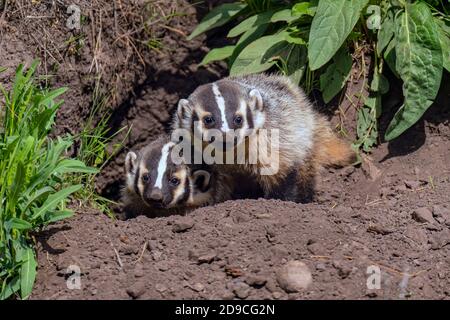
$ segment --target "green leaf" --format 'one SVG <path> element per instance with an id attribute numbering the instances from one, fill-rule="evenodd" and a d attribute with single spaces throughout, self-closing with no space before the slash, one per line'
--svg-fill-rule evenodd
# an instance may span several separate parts
<path id="1" fill-rule="evenodd" d="M 42 104 L 46 105 L 51 102 L 53 102 L 55 98 L 61 95 L 67 91 L 68 89 L 67 87 L 63 87 L 54 90 L 46 94 L 40 102 Z"/>
<path id="2" fill-rule="evenodd" d="M 6 283 L 4 284 L 2 288 L 2 292 L 0 294 L 0 300 L 5 300 L 11 296 L 11 295 L 20 290 L 20 279 L 18 275 L 11 280 L 12 281 L 6 282 L 8 280 L 5 280 Z"/>
<path id="3" fill-rule="evenodd" d="M 308 56 L 311 70 L 316 70 L 328 62 L 334 55 L 341 46 L 356 24 L 360 16 L 361 11 L 367 4 L 369 0 L 320 0 L 317 11 L 313 19 L 310 31 Z"/>
<path id="4" fill-rule="evenodd" d="M 273 14 L 270 20 L 270 22 L 274 23 L 279 22 L 287 22 L 289 23 L 299 18 L 292 15 L 292 10 L 290 9 L 283 9 Z"/>
<path id="5" fill-rule="evenodd" d="M 277 51 L 272 49 L 285 40 L 286 31 L 283 31 L 276 34 L 262 37 L 245 47 L 237 57 L 234 62 L 230 70 L 230 75 L 241 75 L 261 72 L 270 68 L 276 62 L 271 58 L 278 53 Z M 271 55 L 266 54 L 269 51 Z"/>
<path id="6" fill-rule="evenodd" d="M 308 15 L 313 16 L 315 11 L 310 9 L 311 4 L 308 2 L 301 2 L 296 4 L 292 7 L 292 15 L 296 18 L 297 18 L 303 15 Z"/>
<path id="7" fill-rule="evenodd" d="M 228 37 L 235 37 L 240 35 L 254 27 L 271 22 L 271 18 L 274 13 L 274 11 L 269 11 L 261 13 L 252 16 L 244 20 L 239 24 L 235 27 L 230 30 L 227 36 Z"/>
<path id="8" fill-rule="evenodd" d="M 388 10 L 381 24 L 378 34 L 377 52 L 380 57 L 383 51 L 387 46 L 394 35 L 394 18 L 392 10 Z"/>
<path id="9" fill-rule="evenodd" d="M 59 162 L 57 166 L 54 170 L 53 172 L 56 173 L 90 173 L 94 174 L 99 172 L 99 170 L 95 168 L 89 167 L 86 166 L 82 161 L 74 159 L 64 159 Z"/>
<path id="10" fill-rule="evenodd" d="M 13 218 L 12 218 L 6 222 L 5 223 L 5 229 L 9 230 L 13 229 L 22 230 L 27 230 L 32 228 L 34 226 L 28 222 L 24 220 L 15 217 Z"/>
<path id="11" fill-rule="evenodd" d="M 307 50 L 305 46 L 301 45 L 293 45 L 287 59 L 287 72 L 286 74 L 290 79 L 293 83 L 299 85 L 300 82 L 305 72 L 307 64 Z"/>
<path id="12" fill-rule="evenodd" d="M 446 31 L 446 28 L 448 28 L 443 21 L 439 20 L 441 19 L 434 18 L 435 23 L 437 23 L 439 27 L 439 37 L 441 45 L 443 56 L 443 65 L 445 69 L 449 72 L 450 72 L 450 34 L 450 30 Z"/>
<path id="13" fill-rule="evenodd" d="M 229 65 L 232 66 L 237 57 L 242 51 L 245 48 L 251 43 L 256 40 L 262 37 L 266 31 L 268 27 L 268 24 L 264 24 L 256 27 L 254 27 L 244 33 L 240 38 L 236 44 L 235 49 L 232 55 L 229 60 Z"/>
<path id="14" fill-rule="evenodd" d="M 212 10 L 204 17 L 200 23 L 191 34 L 187 39 L 191 40 L 195 37 L 207 31 L 212 29 L 223 25 L 231 20 L 246 7 L 246 4 L 237 2 L 235 3 L 229 3 L 221 5 L 217 7 Z"/>
<path id="15" fill-rule="evenodd" d="M 46 213 L 46 212 L 54 210 L 54 209 L 60 202 L 64 200 L 71 194 L 81 189 L 82 185 L 75 185 L 66 188 L 57 192 L 57 193 L 50 195 L 44 203 L 40 208 L 36 209 L 31 219 L 31 220 L 35 220 L 39 217 Z"/>
<path id="16" fill-rule="evenodd" d="M 205 65 L 211 62 L 220 60 L 224 60 L 232 55 L 235 48 L 235 46 L 229 45 L 231 46 L 227 46 L 220 48 L 215 48 L 208 52 L 201 62 L 200 65 Z"/>
<path id="17" fill-rule="evenodd" d="M 413 4 L 406 4 L 404 12 L 397 16 L 396 21 L 396 25 L 395 38 L 397 42 L 396 48 L 396 69 L 403 81 L 403 87 L 404 103 L 397 112 L 389 125 L 384 138 L 389 141 L 397 137 L 419 120 L 425 112 L 431 105 L 436 96 L 439 89 L 443 70 L 443 57 L 439 37 L 439 32 L 430 10 L 426 4 L 422 2 L 417 2 Z"/>
<path id="18" fill-rule="evenodd" d="M 33 250 L 30 248 L 28 248 L 25 253 L 23 263 L 21 267 L 20 278 L 21 299 L 26 299 L 30 295 L 35 281 L 37 264 L 35 259 Z"/>
<path id="19" fill-rule="evenodd" d="M 338 51 L 333 59 L 333 63 L 328 66 L 325 72 L 320 77 L 320 86 L 322 93 L 325 104 L 326 103 L 330 102 L 342 89 L 345 85 L 350 74 L 352 65 L 352 59 L 347 50 L 342 49 Z"/>
<path id="20" fill-rule="evenodd" d="M 64 210 L 62 211 L 58 211 L 51 213 L 50 217 L 47 221 L 47 223 L 51 223 L 68 218 L 73 216 L 73 212 L 69 210 Z"/>

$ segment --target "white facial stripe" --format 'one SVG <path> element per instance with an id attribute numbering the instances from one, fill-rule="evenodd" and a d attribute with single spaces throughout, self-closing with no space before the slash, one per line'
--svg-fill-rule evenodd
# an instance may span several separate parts
<path id="1" fill-rule="evenodd" d="M 216 83 L 213 83 L 212 86 L 213 92 L 215 96 L 216 102 L 220 111 L 222 120 L 222 125 L 221 130 L 225 132 L 229 130 L 229 128 L 226 117 L 225 110 L 225 101 L 219 90 L 219 89 Z"/>
<path id="2" fill-rule="evenodd" d="M 162 190 L 162 183 L 164 174 L 167 168 L 167 160 L 169 155 L 169 151 L 171 147 L 176 144 L 173 142 L 169 142 L 164 145 L 161 152 L 161 157 L 158 164 L 157 178 L 154 186 Z"/>

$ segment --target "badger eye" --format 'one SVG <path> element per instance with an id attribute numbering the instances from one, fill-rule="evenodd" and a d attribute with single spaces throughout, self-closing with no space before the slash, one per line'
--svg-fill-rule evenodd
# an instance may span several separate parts
<path id="1" fill-rule="evenodd" d="M 149 181 L 150 180 L 150 176 L 147 172 L 146 174 L 143 174 L 142 179 L 144 183 L 145 181 L 145 183 Z"/>
<path id="2" fill-rule="evenodd" d="M 174 177 L 172 177 L 169 181 L 170 185 L 175 186 L 179 185 L 180 181 L 178 178 Z"/>
<path id="3" fill-rule="evenodd" d="M 235 116 L 233 122 L 234 120 L 234 124 L 240 126 L 242 124 L 243 120 L 241 116 Z"/>
<path id="4" fill-rule="evenodd" d="M 210 126 L 214 124 L 215 122 L 215 121 L 214 117 L 210 116 L 207 116 L 203 118 L 203 121 L 206 126 Z"/>

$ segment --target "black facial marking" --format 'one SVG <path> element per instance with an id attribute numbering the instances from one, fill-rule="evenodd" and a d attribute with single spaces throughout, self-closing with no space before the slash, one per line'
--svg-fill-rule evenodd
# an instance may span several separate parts
<path id="1" fill-rule="evenodd" d="M 138 187 L 138 183 L 140 179 L 140 167 L 138 166 L 136 170 L 136 173 L 134 183 L 134 191 L 137 195 L 141 195 L 140 194 Z"/>
<path id="2" fill-rule="evenodd" d="M 253 117 L 253 115 L 249 105 L 247 105 L 246 108 L 246 115 L 248 126 L 250 129 L 254 128 Z"/>

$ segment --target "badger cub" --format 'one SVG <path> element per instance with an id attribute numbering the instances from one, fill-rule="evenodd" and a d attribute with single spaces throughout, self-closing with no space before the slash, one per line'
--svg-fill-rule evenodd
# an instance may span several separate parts
<path id="1" fill-rule="evenodd" d="M 199 207 L 231 199 L 230 183 L 227 175 L 218 173 L 212 168 L 201 165 L 189 165 L 184 162 L 176 164 L 172 161 L 171 152 L 175 144 L 165 137 L 160 137 L 137 153 L 131 151 L 126 155 L 125 163 L 126 185 L 122 192 L 122 202 L 127 216 L 135 216 L 141 214 L 152 216 L 160 216 L 181 213 Z"/>
<path id="2" fill-rule="evenodd" d="M 348 144 L 335 135 L 324 118 L 316 112 L 301 89 L 284 76 L 254 75 L 230 77 L 198 87 L 188 98 L 180 100 L 174 120 L 174 129 L 182 128 L 188 130 L 196 136 L 199 132 L 203 140 L 212 141 L 210 131 L 219 131 L 223 138 L 233 131 L 233 144 L 225 149 L 224 154 L 234 152 L 239 147 L 244 146 L 245 159 L 240 164 L 235 161 L 233 165 L 222 165 L 222 170 L 241 171 L 254 175 L 259 182 L 266 198 L 275 198 L 300 202 L 311 201 L 313 193 L 315 174 L 321 166 L 342 166 L 354 161 L 355 155 Z M 264 142 L 270 152 L 269 161 L 260 161 L 258 154 L 262 153 L 259 142 Z M 278 133 L 278 141 L 271 139 L 272 133 Z M 257 135 L 258 144 L 248 142 Z M 274 163 L 277 163 L 276 171 L 270 170 Z M 257 162 L 248 161 L 253 157 Z"/>

